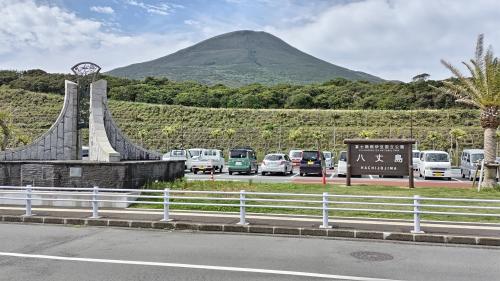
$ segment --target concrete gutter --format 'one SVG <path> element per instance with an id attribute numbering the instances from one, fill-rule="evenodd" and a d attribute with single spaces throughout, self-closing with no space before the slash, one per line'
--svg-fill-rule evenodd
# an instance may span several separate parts
<path id="1" fill-rule="evenodd" d="M 253 225 L 215 224 L 190 223 L 179 221 L 164 222 L 160 221 L 138 220 L 112 219 L 70 218 L 60 217 L 9 215 L 1 215 L 0 222 L 15 223 L 50 224 L 107 227 L 136 228 L 162 230 L 187 231 L 200 231 L 234 233 L 249 233 L 271 235 L 283 235 L 301 237 L 334 238 L 363 239 L 386 240 L 393 241 L 420 242 L 446 244 L 478 245 L 487 246 L 500 246 L 500 238 L 490 237 L 449 235 L 433 234 L 417 234 L 397 232 L 389 232 L 343 229 L 336 228 L 330 229 L 273 226 Z"/>

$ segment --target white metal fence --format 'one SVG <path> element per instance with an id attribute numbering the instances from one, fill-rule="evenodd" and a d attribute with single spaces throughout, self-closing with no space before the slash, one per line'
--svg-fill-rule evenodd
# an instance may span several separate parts
<path id="1" fill-rule="evenodd" d="M 321 194 L 297 193 L 249 192 L 244 190 L 236 191 L 216 191 L 172 190 L 167 188 L 163 190 L 139 189 L 115 189 L 94 187 L 88 188 L 34 187 L 29 185 L 25 187 L 0 186 L 0 199 L 21 201 L 25 207 L 25 216 L 32 216 L 32 204 L 34 200 L 53 201 L 85 202 L 90 203 L 92 214 L 91 218 L 99 218 L 99 210 L 104 203 L 133 203 L 162 205 L 163 213 L 163 221 L 170 221 L 170 206 L 183 206 L 239 209 L 239 225 L 247 225 L 246 213 L 247 209 L 273 209 L 306 210 L 321 213 L 322 218 L 320 228 L 331 228 L 329 218 L 337 212 L 389 213 L 413 215 L 413 233 L 421 233 L 420 223 L 422 215 L 464 216 L 500 218 L 500 200 L 492 199 L 442 198 L 422 197 L 418 195 L 405 197 L 397 196 L 338 195 L 325 192 Z M 124 199 L 123 192 L 141 192 L 133 196 L 140 201 Z M 39 199 L 44 196 L 59 196 L 57 197 Z M 224 212 L 228 210 L 220 210 Z"/>

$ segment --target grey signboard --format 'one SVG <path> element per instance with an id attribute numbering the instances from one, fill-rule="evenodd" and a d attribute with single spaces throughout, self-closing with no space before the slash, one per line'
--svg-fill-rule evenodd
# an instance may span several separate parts
<path id="1" fill-rule="evenodd" d="M 412 166 L 412 148 L 413 140 L 391 139 L 370 140 L 366 139 L 353 139 L 344 141 L 348 146 L 347 160 L 348 162 L 348 183 L 350 186 L 350 175 L 370 175 L 393 176 L 409 176 L 410 180 L 410 186 L 412 186 L 413 177 Z"/>

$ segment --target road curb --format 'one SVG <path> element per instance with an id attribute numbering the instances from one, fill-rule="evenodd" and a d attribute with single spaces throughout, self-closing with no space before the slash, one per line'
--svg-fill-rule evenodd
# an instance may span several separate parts
<path id="1" fill-rule="evenodd" d="M 75 218 L 31 216 L 0 215 L 0 221 L 8 223 L 45 224 L 70 225 L 77 226 L 92 226 L 148 229 L 186 231 L 217 232 L 234 233 L 250 233 L 262 235 L 282 235 L 302 237 L 347 238 L 358 239 L 365 239 L 409 242 L 466 245 L 500 246 L 500 238 L 490 237 L 452 235 L 426 234 L 417 234 L 397 232 L 387 232 L 360 230 L 340 229 L 325 229 L 293 227 L 285 227 L 254 225 L 214 224 L 193 223 L 169 221 L 126 220 L 99 218 Z"/>

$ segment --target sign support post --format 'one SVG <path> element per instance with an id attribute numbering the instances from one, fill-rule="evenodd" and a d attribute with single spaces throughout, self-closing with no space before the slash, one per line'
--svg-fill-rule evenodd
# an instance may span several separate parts
<path id="1" fill-rule="evenodd" d="M 347 149 L 347 153 L 346 157 L 347 162 L 346 175 L 346 184 L 347 186 L 351 186 L 351 162 L 352 160 L 350 156 L 351 154 L 351 145 L 348 144 Z"/>

